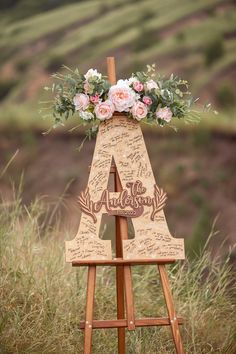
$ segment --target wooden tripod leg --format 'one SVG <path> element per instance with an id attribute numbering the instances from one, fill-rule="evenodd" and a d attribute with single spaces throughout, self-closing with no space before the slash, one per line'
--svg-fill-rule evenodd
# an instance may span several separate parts
<path id="1" fill-rule="evenodd" d="M 117 319 L 124 319 L 125 317 L 124 295 L 124 270 L 123 266 L 117 266 L 116 269 L 116 283 L 117 305 Z M 118 333 L 118 353 L 121 354 L 125 354 L 125 328 L 119 328 L 117 329 Z M 116 220 L 116 255 L 117 259 L 118 257 L 122 258 L 122 243 L 120 235 L 119 227 L 119 223 L 117 219 Z"/>
<path id="2" fill-rule="evenodd" d="M 128 328 L 129 330 L 133 330 L 135 329 L 135 325 L 134 306 L 133 292 L 132 285 L 132 280 L 131 267 L 126 265 L 124 267 L 124 272 L 125 288 L 126 308 L 127 316 Z"/>
<path id="3" fill-rule="evenodd" d="M 123 266 L 116 266 L 116 282 L 117 304 L 117 319 L 125 319 L 124 293 L 124 271 Z M 117 215 L 116 218 L 116 258 L 123 258 L 122 244 L 121 229 L 121 223 L 120 219 Z M 107 64 L 108 78 L 111 84 L 116 84 L 116 78 L 115 61 L 114 57 L 107 57 Z M 118 354 L 125 354 L 125 328 L 118 328 Z M 122 188 L 119 177 L 115 166 L 114 176 L 115 188 L 115 192 L 118 192 L 122 190 Z"/>
<path id="4" fill-rule="evenodd" d="M 93 318 L 94 298 L 95 291 L 96 275 L 96 267 L 97 266 L 93 265 L 88 267 L 88 275 L 87 288 L 86 309 L 85 323 L 84 338 L 84 354 L 90 354 L 92 351 L 92 326 Z"/>
<path id="5" fill-rule="evenodd" d="M 123 319 L 125 318 L 125 314 L 124 291 L 124 267 L 122 266 L 117 266 L 116 269 L 116 283 L 117 305 L 117 319 Z M 116 221 L 116 257 L 118 258 L 123 258 L 122 243 L 120 227 L 120 220 L 119 216 L 116 216 L 115 223 Z M 125 354 L 125 328 L 119 328 L 117 329 L 118 333 L 118 353 L 121 354 Z M 115 171 L 115 191 L 117 191 L 120 186 L 119 182 L 120 183 L 117 171 Z"/>
<path id="6" fill-rule="evenodd" d="M 179 326 L 176 313 L 175 311 L 174 304 L 170 288 L 170 286 L 167 273 L 165 266 L 166 265 L 158 265 L 159 275 L 160 273 L 160 278 L 163 290 L 165 300 L 169 317 L 173 337 L 175 345 L 176 351 L 179 354 L 184 354 L 184 351 L 180 334 Z"/>
<path id="7" fill-rule="evenodd" d="M 128 329 L 131 330 L 135 330 L 134 302 L 133 297 L 132 282 L 131 267 L 126 264 L 123 268 L 123 283 L 125 287 L 126 309 Z M 116 236 L 116 240 L 120 256 L 123 258 L 123 246 L 122 241 L 128 239 L 128 225 L 126 217 L 118 216 L 120 217 L 116 217 L 116 224 L 117 226 L 116 231 L 117 231 Z M 115 174 L 115 192 L 122 192 L 122 187 L 118 172 L 116 169 Z"/>

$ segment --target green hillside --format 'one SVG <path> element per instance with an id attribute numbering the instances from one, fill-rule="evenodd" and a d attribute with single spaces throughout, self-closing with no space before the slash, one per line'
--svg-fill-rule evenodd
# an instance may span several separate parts
<path id="1" fill-rule="evenodd" d="M 128 75 L 138 68 L 143 68 L 145 64 L 155 62 L 162 73 L 170 74 L 174 72 L 185 77 L 192 82 L 194 95 L 202 97 L 202 101 L 211 101 L 220 111 L 231 110 L 231 112 L 222 114 L 221 118 L 224 123 L 236 126 L 232 109 L 235 100 L 236 56 L 236 7 L 234 1 L 220 0 L 167 0 L 160 2 L 153 0 L 140 1 L 114 0 L 100 1 L 96 0 L 73 2 L 75 1 L 36 2 L 11 0 L 6 6 L 3 1 L 0 22 L 1 35 L 0 40 L 0 103 L 2 107 L 1 126 L 10 123 L 27 125 L 30 121 L 40 125 L 37 102 L 45 97 L 42 88 L 48 83 L 50 74 L 59 69 L 63 63 L 72 67 L 78 66 L 83 72 L 90 67 L 95 67 L 105 72 L 105 56 L 112 55 L 116 56 L 118 76 Z"/>

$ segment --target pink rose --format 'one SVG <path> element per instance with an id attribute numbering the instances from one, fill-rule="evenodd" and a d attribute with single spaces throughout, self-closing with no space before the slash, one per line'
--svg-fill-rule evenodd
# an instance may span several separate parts
<path id="1" fill-rule="evenodd" d="M 150 80 L 146 82 L 146 86 L 147 90 L 157 89 L 158 87 L 157 83 L 153 80 Z"/>
<path id="2" fill-rule="evenodd" d="M 147 116 L 148 111 L 147 110 L 147 106 L 142 102 L 138 101 L 137 100 L 133 106 L 132 107 L 131 112 L 133 116 L 133 117 L 139 121 Z"/>
<path id="3" fill-rule="evenodd" d="M 137 81 L 134 81 L 133 83 L 133 87 L 135 90 L 135 91 L 139 92 L 143 90 L 144 86 L 141 82 Z"/>
<path id="4" fill-rule="evenodd" d="M 103 121 L 104 120 L 111 118 L 113 114 L 115 109 L 113 103 L 109 100 L 107 100 L 103 102 L 99 102 L 95 107 L 94 111 L 97 118 Z"/>
<path id="5" fill-rule="evenodd" d="M 143 101 L 147 106 L 148 104 L 148 106 L 152 104 L 152 101 L 150 97 L 146 96 L 143 97 Z"/>
<path id="6" fill-rule="evenodd" d="M 92 96 L 91 95 L 90 100 L 93 104 L 97 104 L 99 101 L 99 95 L 94 95 L 96 96 Z"/>
<path id="7" fill-rule="evenodd" d="M 110 101 L 114 104 L 115 110 L 119 111 L 120 112 L 124 111 L 128 111 L 129 108 L 132 107 L 135 101 L 135 93 L 124 80 L 119 80 L 116 85 L 111 86 L 109 90 L 108 97 Z"/>
<path id="8" fill-rule="evenodd" d="M 75 95 L 73 99 L 73 102 L 75 106 L 76 111 L 80 110 L 84 110 L 88 108 L 89 104 L 89 99 L 88 95 L 81 93 L 79 93 Z"/>
<path id="9" fill-rule="evenodd" d="M 85 82 L 84 85 L 84 89 L 86 93 L 90 90 L 90 86 L 88 82 Z"/>
<path id="10" fill-rule="evenodd" d="M 170 122 L 172 118 L 172 111 L 167 107 L 163 107 L 165 108 L 160 108 L 156 111 L 156 115 L 157 119 L 159 118 L 167 122 Z"/>

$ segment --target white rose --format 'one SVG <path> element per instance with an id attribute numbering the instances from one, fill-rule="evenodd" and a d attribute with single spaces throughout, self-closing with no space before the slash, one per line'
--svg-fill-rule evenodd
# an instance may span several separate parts
<path id="1" fill-rule="evenodd" d="M 116 84 L 116 85 L 123 86 L 128 86 L 128 80 L 127 79 L 123 80 L 124 79 L 119 79 Z"/>
<path id="2" fill-rule="evenodd" d="M 147 90 L 157 89 L 158 87 L 157 83 L 153 80 L 150 80 L 146 82 L 146 86 Z"/>
<path id="3" fill-rule="evenodd" d="M 101 73 L 97 73 L 99 72 L 95 69 L 89 69 L 85 75 L 84 75 L 87 81 L 90 79 L 88 78 L 94 77 L 94 76 L 99 78 L 100 80 L 102 76 L 102 75 Z"/>
<path id="4" fill-rule="evenodd" d="M 80 114 L 81 119 L 86 120 L 90 120 L 94 118 L 94 117 L 93 113 L 85 111 L 81 111 Z"/>
<path id="5" fill-rule="evenodd" d="M 111 86 L 109 90 L 108 96 L 110 101 L 114 104 L 115 109 L 119 112 L 126 111 L 128 111 L 130 107 L 132 107 L 135 101 L 135 93 L 124 80 L 119 80 L 116 85 Z"/>
<path id="6" fill-rule="evenodd" d="M 113 114 L 115 109 L 113 103 L 109 100 L 107 100 L 103 102 L 99 102 L 95 107 L 94 111 L 97 118 L 103 121 L 104 120 L 111 118 Z"/>
<path id="7" fill-rule="evenodd" d="M 148 112 L 147 107 L 143 102 L 137 101 L 132 107 L 131 112 L 133 116 L 133 117 L 139 121 L 142 119 L 144 119 L 146 117 Z"/>
<path id="8" fill-rule="evenodd" d="M 158 120 L 158 118 L 162 119 L 167 122 L 170 122 L 172 118 L 172 112 L 169 107 L 165 107 L 163 108 L 159 108 L 156 112 L 156 116 Z"/>
<path id="9" fill-rule="evenodd" d="M 137 77 L 131 77 L 127 80 L 124 81 L 127 81 L 128 85 L 131 85 L 135 82 L 139 81 Z"/>
<path id="10" fill-rule="evenodd" d="M 88 108 L 89 104 L 89 96 L 85 94 L 81 93 L 79 93 L 75 95 L 73 99 L 73 102 L 75 106 L 76 111 L 80 110 L 84 110 Z"/>

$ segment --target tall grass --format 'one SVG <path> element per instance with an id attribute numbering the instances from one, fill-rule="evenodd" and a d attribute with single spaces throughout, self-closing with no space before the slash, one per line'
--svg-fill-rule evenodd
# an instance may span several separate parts
<path id="1" fill-rule="evenodd" d="M 42 221 L 45 217 L 45 208 L 38 200 L 26 208 L 17 196 L 12 202 L 1 202 L 0 209 L 0 353 L 36 353 L 82 353 L 83 335 L 79 329 L 79 321 L 84 318 L 84 310 L 86 290 L 86 269 L 72 269 L 64 260 L 64 235 L 60 234 L 58 225 L 51 229 L 47 228 Z M 235 354 L 236 326 L 235 305 L 232 298 L 235 293 L 234 275 L 229 264 L 229 259 L 225 259 L 223 263 L 217 258 L 212 258 L 209 252 L 205 249 L 200 256 L 188 262 L 179 263 L 168 270 L 179 315 L 183 316 L 185 321 L 181 331 L 186 353 L 222 353 Z M 133 282 L 135 293 L 136 316 L 161 316 L 166 313 L 156 267 L 152 266 L 133 267 Z M 127 332 L 127 354 L 175 353 L 169 328 L 154 328 L 140 328 L 133 332 Z M 115 306 L 114 269 L 99 267 L 97 279 L 95 309 L 95 318 L 115 318 Z M 96 330 L 93 337 L 93 353 L 105 354 L 116 353 L 116 330 Z M 66 239 L 71 239 L 74 235 L 66 235 Z"/>

